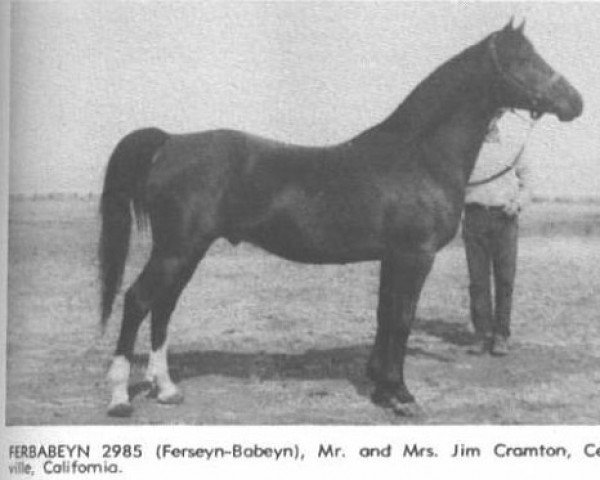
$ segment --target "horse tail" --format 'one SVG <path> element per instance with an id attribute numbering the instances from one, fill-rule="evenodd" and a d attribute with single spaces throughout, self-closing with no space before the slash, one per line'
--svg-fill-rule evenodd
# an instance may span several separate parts
<path id="1" fill-rule="evenodd" d="M 128 252 L 132 220 L 131 205 L 139 228 L 143 229 L 147 224 L 148 212 L 144 191 L 144 187 L 156 152 L 168 138 L 168 133 L 156 128 L 147 128 L 134 131 L 125 136 L 116 146 L 110 158 L 106 171 L 100 205 L 101 223 L 101 230 L 99 246 L 99 259 L 101 290 L 101 323 L 104 328 L 111 313 L 114 300 L 122 281 L 125 263 Z"/>

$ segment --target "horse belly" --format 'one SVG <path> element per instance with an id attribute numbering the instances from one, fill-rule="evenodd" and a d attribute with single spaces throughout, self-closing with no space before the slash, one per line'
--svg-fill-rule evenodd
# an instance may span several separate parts
<path id="1" fill-rule="evenodd" d="M 339 264 L 379 259 L 382 250 L 377 242 L 359 242 L 354 239 L 346 239 L 342 241 L 336 236 L 322 234 L 325 232 L 306 231 L 293 222 L 286 218 L 273 218 L 250 229 L 243 234 L 240 239 L 260 247 L 269 252 L 286 259 L 302 263 L 321 264 Z"/>
<path id="2" fill-rule="evenodd" d="M 281 205 L 245 230 L 241 238 L 283 258 L 304 263 L 348 263 L 380 259 L 383 248 L 379 229 L 371 217 L 347 206 L 343 209 L 336 209 L 317 200 L 311 200 L 301 197 Z"/>

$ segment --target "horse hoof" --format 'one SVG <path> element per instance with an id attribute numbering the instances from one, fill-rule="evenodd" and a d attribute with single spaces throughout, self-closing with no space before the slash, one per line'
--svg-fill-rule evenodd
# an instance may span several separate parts
<path id="1" fill-rule="evenodd" d="M 166 395 L 158 395 L 157 399 L 160 404 L 170 405 L 174 405 L 181 404 L 184 400 L 184 395 L 179 391 Z"/>
<path id="2" fill-rule="evenodd" d="M 120 404 L 110 405 L 107 412 L 109 416 L 123 418 L 130 417 L 133 412 L 133 408 L 131 403 L 118 403 Z"/>
<path id="3" fill-rule="evenodd" d="M 409 418 L 413 418 L 422 416 L 424 412 L 421 408 L 416 402 L 412 402 L 404 403 L 396 399 L 392 399 L 390 402 L 390 406 L 392 410 L 396 415 Z"/>
<path id="4" fill-rule="evenodd" d="M 391 393 L 385 390 L 376 389 L 371 398 L 373 402 L 383 408 L 390 409 L 398 416 L 411 417 L 416 417 L 422 415 L 423 411 L 414 400 L 414 397 L 408 391 L 404 391 L 401 393 L 401 397 L 396 393 Z"/>

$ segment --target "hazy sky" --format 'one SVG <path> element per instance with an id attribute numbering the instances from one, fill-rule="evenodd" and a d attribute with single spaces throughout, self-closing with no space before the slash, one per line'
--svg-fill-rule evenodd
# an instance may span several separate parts
<path id="1" fill-rule="evenodd" d="M 424 77 L 445 60 L 502 26 L 513 13 L 519 19 L 527 17 L 526 33 L 542 56 L 584 94 L 585 114 L 574 123 L 562 124 L 553 118 L 543 118 L 533 135 L 529 151 L 537 176 L 536 193 L 543 195 L 600 195 L 600 3 L 395 3 L 285 2 L 281 3 L 97 2 L 15 2 L 12 7 L 11 136 L 11 190 L 15 193 L 52 192 L 99 192 L 108 155 L 120 138 L 133 129 L 154 124 L 172 132 L 195 131 L 217 127 L 235 127 L 293 143 L 324 144 L 339 142 L 376 123 L 393 110 Z"/>

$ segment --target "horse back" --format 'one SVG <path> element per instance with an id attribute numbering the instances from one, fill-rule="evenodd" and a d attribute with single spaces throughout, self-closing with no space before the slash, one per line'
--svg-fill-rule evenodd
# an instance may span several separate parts
<path id="1" fill-rule="evenodd" d="M 176 230 L 183 224 L 205 235 L 226 238 L 232 243 L 247 241 L 285 258 L 312 263 L 339 263 L 377 259 L 390 242 L 401 242 L 411 246 L 423 242 L 436 243 L 431 238 L 435 224 L 431 192 L 427 193 L 428 188 L 433 188 L 417 163 L 393 156 L 394 148 L 369 151 L 368 155 L 350 144 L 327 147 L 308 147 L 287 144 L 233 130 L 213 130 L 194 134 L 174 135 L 164 145 L 158 155 L 148 180 L 148 193 L 153 198 L 157 216 L 171 218 L 169 229 Z"/>
<path id="2" fill-rule="evenodd" d="M 319 148 L 295 146 L 234 130 L 213 130 L 195 133 L 172 135 L 157 153 L 146 183 L 148 202 L 164 215 L 167 208 L 191 209 L 190 215 L 205 217 L 211 228 L 224 235 L 238 224 L 251 221 L 272 205 L 273 201 L 292 184 L 303 184 L 306 188 L 321 189 L 319 185 L 326 181 L 316 164 L 322 164 L 325 160 L 315 153 Z"/>

